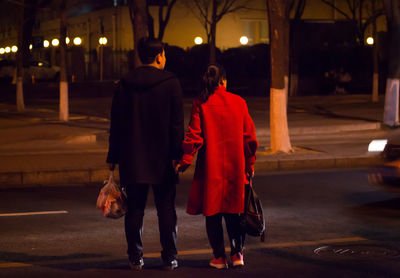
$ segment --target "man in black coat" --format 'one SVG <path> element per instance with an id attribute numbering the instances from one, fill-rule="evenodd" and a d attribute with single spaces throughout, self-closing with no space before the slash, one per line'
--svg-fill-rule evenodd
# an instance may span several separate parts
<path id="1" fill-rule="evenodd" d="M 152 186 L 158 215 L 160 238 L 162 249 L 161 256 L 163 260 L 165 269 L 171 270 L 177 267 L 176 255 L 177 221 L 175 206 L 176 185 L 178 178 L 174 171 L 174 166 L 181 157 L 182 152 L 181 146 L 184 135 L 182 93 L 180 83 L 174 74 L 163 70 L 166 62 L 164 47 L 160 41 L 143 38 L 138 42 L 138 53 L 143 66 L 136 68 L 120 81 L 112 102 L 109 150 L 107 160 L 112 170 L 115 164 L 119 164 L 120 181 L 122 186 L 126 187 L 128 199 L 128 211 L 125 217 L 125 228 L 128 250 L 129 261 L 132 269 L 139 270 L 143 267 L 143 249 L 141 237 L 143 228 L 143 218 L 149 186 Z"/>

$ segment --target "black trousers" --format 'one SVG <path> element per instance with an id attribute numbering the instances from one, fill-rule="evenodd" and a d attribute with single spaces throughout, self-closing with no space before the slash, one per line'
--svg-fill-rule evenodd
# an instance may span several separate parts
<path id="1" fill-rule="evenodd" d="M 230 214 L 221 213 L 210 216 L 206 216 L 206 228 L 209 241 L 212 248 L 214 256 L 218 258 L 222 256 L 225 257 L 224 237 L 223 234 L 222 218 L 226 219 L 225 220 L 227 230 L 231 248 L 231 256 L 238 252 L 242 253 L 245 239 L 245 234 L 241 232 L 240 225 L 240 218 L 239 214 Z"/>
<path id="2" fill-rule="evenodd" d="M 162 247 L 161 255 L 164 262 L 168 262 L 176 258 L 177 252 L 176 246 L 177 236 L 177 217 L 175 207 L 176 185 L 173 183 L 168 184 L 152 185 L 157 212 L 160 236 L 160 240 Z M 151 185 L 145 184 L 136 184 L 127 186 L 128 206 L 128 211 L 125 217 L 125 230 L 128 248 L 127 252 L 130 261 L 134 261 L 143 257 L 143 246 L 142 242 L 143 222 L 144 211 L 146 204 L 149 187 Z"/>

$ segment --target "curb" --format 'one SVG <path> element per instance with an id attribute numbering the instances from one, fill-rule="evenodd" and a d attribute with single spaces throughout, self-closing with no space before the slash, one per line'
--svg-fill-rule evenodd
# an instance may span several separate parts
<path id="1" fill-rule="evenodd" d="M 287 171 L 292 170 L 301 170 L 324 169 L 331 169 L 366 167 L 371 167 L 376 166 L 382 164 L 382 160 L 380 156 L 360 156 L 356 157 L 318 157 L 310 159 L 311 158 L 299 158 L 295 159 L 289 158 L 268 159 L 256 162 L 255 166 L 255 170 Z"/>
<path id="2" fill-rule="evenodd" d="M 109 177 L 109 168 L 99 168 L 97 169 L 79 169 L 57 170 L 47 170 L 20 172 L 6 172 L 0 173 L 0 189 L 24 187 L 29 187 L 33 185 L 52 186 L 76 184 L 95 183 L 101 183 Z"/>
<path id="3" fill-rule="evenodd" d="M 290 127 L 288 127 L 290 136 L 303 135 L 310 135 L 331 134 L 345 132 L 349 132 L 353 131 L 354 132 L 367 131 L 380 130 L 383 125 L 379 122 L 372 122 L 370 123 L 343 124 L 341 125 L 331 125 L 328 127 L 322 125 L 320 126 Z M 256 129 L 256 134 L 257 138 L 260 137 L 270 137 L 270 128 L 262 129 L 264 128 Z"/>
<path id="4" fill-rule="evenodd" d="M 72 185 L 92 183 L 97 183 L 101 184 L 108 177 L 109 173 L 108 168 L 102 168 L 92 169 L 48 170 L 17 172 L 6 172 L 0 173 L 0 189 L 19 188 L 37 186 L 49 186 Z M 382 163 L 380 156 L 361 156 L 357 157 L 338 157 L 302 158 L 297 158 L 268 159 L 256 162 L 255 167 L 255 171 L 262 170 L 278 171 L 301 170 L 326 169 L 331 168 L 346 168 L 369 167 L 379 165 Z M 191 176 L 195 167 L 190 167 L 193 169 L 185 173 Z"/>

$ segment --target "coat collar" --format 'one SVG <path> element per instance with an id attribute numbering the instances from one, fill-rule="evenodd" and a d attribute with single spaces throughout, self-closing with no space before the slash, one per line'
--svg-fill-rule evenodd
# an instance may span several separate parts
<path id="1" fill-rule="evenodd" d="M 216 88 L 214 93 L 225 93 L 226 91 L 226 87 L 224 86 L 219 86 Z"/>

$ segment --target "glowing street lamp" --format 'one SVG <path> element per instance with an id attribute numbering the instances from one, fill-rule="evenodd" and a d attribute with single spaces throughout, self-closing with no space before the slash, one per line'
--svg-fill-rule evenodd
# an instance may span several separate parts
<path id="1" fill-rule="evenodd" d="M 5 49 L 5 53 L 10 53 L 11 51 L 11 49 L 8 45 Z"/>
<path id="2" fill-rule="evenodd" d="M 99 44 L 102 45 L 106 45 L 108 41 L 106 37 L 100 37 L 99 40 Z"/>
<path id="3" fill-rule="evenodd" d="M 30 51 L 31 49 L 32 51 L 33 46 L 31 43 L 29 46 Z"/>
<path id="4" fill-rule="evenodd" d="M 200 37 L 195 37 L 194 41 L 196 45 L 199 45 L 203 43 L 203 39 Z"/>
<path id="5" fill-rule="evenodd" d="M 53 39 L 51 43 L 53 47 L 54 46 L 55 47 L 59 45 L 59 41 L 56 37 L 55 39 Z"/>
<path id="6" fill-rule="evenodd" d="M 82 39 L 79 37 L 75 37 L 73 41 L 74 45 L 81 45 L 82 43 Z"/>
<path id="7" fill-rule="evenodd" d="M 50 44 L 48 40 L 44 40 L 43 42 L 43 46 L 46 48 L 49 47 Z"/>
<path id="8" fill-rule="evenodd" d="M 374 44 L 374 40 L 373 37 L 368 37 L 366 40 L 367 44 L 369 45 L 373 45 Z"/>
<path id="9" fill-rule="evenodd" d="M 249 41 L 249 40 L 246 36 L 242 36 L 240 39 L 240 43 L 243 45 L 247 45 Z"/>
<path id="10" fill-rule="evenodd" d="M 70 43 L 70 39 L 71 38 L 67 37 L 65 39 L 66 44 L 68 45 Z"/>
<path id="11" fill-rule="evenodd" d="M 16 46 L 12 46 L 11 49 L 12 52 L 14 53 L 18 51 L 18 47 Z"/>
<path id="12" fill-rule="evenodd" d="M 4 48 L 0 48 L 0 54 L 4 54 L 5 53 L 5 49 Z"/>

